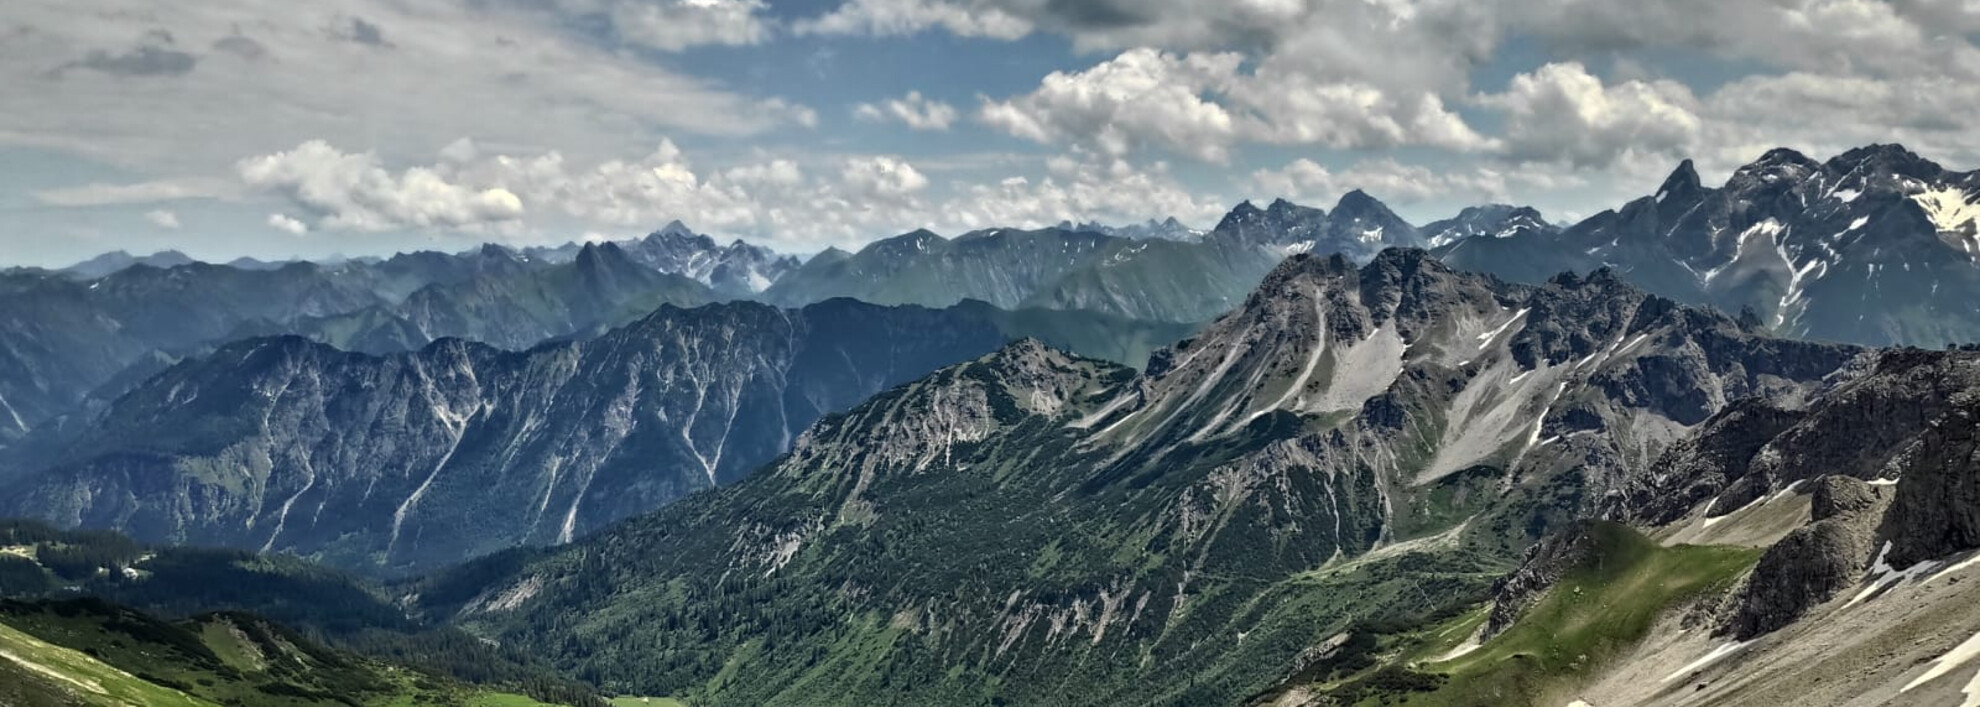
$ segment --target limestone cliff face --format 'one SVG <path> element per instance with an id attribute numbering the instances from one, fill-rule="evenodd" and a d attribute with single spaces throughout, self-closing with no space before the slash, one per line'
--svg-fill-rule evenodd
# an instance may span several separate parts
<path id="1" fill-rule="evenodd" d="M 1950 409 L 1933 419 L 1892 463 L 1902 469 L 1891 514 L 1887 517 L 1885 533 L 1892 544 L 1890 563 L 1899 568 L 1918 561 L 1942 558 L 1953 553 L 1980 547 L 1980 379 L 1966 379 L 1973 387 L 1953 397 Z"/>

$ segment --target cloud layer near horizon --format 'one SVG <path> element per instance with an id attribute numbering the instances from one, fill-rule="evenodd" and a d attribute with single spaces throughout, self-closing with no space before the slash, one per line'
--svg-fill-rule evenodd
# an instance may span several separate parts
<path id="1" fill-rule="evenodd" d="M 1521 0 L 833 0 L 802 9 L 756 0 L 448 0 L 411 6 L 384 0 L 337 0 L 275 11 L 260 3 L 224 0 L 166 9 L 139 0 L 25 1 L 0 17 L 0 70 L 19 99 L 0 113 L 0 149 L 25 157 L 6 179 L 22 226 L 0 237 L 32 258 L 57 259 L 147 234 L 252 252 L 257 237 L 290 251 L 441 239 L 567 240 L 588 233 L 630 234 L 670 220 L 791 250 L 855 244 L 922 226 L 948 231 L 1076 220 L 1136 221 L 1172 215 L 1203 226 L 1239 199 L 1285 196 L 1324 204 L 1353 187 L 1428 213 L 1489 199 L 1536 203 L 1561 218 L 1588 214 L 1645 189 L 1682 158 L 1696 158 L 1709 178 L 1780 144 L 1822 155 L 1860 144 L 1897 141 L 1954 166 L 1980 163 L 1979 7 L 1960 0 Z M 71 223 L 113 223 L 53 240 Z"/>

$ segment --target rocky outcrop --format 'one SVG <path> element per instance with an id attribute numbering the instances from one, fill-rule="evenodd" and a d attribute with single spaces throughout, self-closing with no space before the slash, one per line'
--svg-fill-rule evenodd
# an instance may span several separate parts
<path id="1" fill-rule="evenodd" d="M 1893 546 L 1888 561 L 1893 567 L 1904 567 L 1914 563 L 1980 547 L 1980 390 L 1961 395 L 1954 403 L 1954 408 L 1932 422 L 1900 456 L 1898 463 L 1903 469 L 1886 532 Z"/>
<path id="2" fill-rule="evenodd" d="M 1781 408 L 1770 400 L 1751 398 L 1734 403 L 1700 427 L 1695 434 L 1677 442 L 1657 459 L 1646 474 L 1635 475 L 1616 497 L 1604 501 L 1604 509 L 1619 520 L 1653 526 L 1675 521 L 1745 476 L 1759 450 L 1801 419 L 1801 412 Z M 1745 493 L 1714 506 L 1714 511 L 1730 513 L 1765 490 L 1753 485 Z"/>
<path id="3" fill-rule="evenodd" d="M 1877 526 L 1890 499 L 1889 494 L 1860 480 L 1841 476 L 1827 476 L 1814 483 L 1810 524 L 1795 530 L 1767 550 L 1740 591 L 1736 611 L 1723 629 L 1742 642 L 1779 629 L 1801 618 L 1807 611 L 1857 583 L 1869 563 L 1877 535 Z"/>
<path id="4" fill-rule="evenodd" d="M 1527 549 L 1518 569 L 1496 581 L 1492 589 L 1492 606 L 1482 638 L 1495 636 L 1509 628 L 1569 572 L 1589 559 L 1597 544 L 1591 533 L 1593 522 L 1585 521 L 1576 523 L 1547 536 Z"/>

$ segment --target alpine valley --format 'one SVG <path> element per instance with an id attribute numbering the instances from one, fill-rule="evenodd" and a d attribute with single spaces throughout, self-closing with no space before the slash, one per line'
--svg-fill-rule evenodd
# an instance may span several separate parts
<path id="1" fill-rule="evenodd" d="M 1980 388 L 1980 172 L 1956 173 L 1891 144 L 1819 160 L 1776 149 L 1711 188 L 1686 161 L 1652 194 L 1569 225 L 1520 205 L 1488 204 L 1418 227 L 1359 190 L 1325 208 L 1244 202 L 1206 231 L 1169 221 L 907 234 L 801 258 L 697 234 L 677 222 L 636 240 L 312 262 L 206 264 L 174 252 L 105 255 L 64 270 L 14 268 L 0 277 L 0 514 L 33 519 L 0 524 L 0 704 L 608 704 L 775 705 L 1841 705 L 1980 704 Z"/>

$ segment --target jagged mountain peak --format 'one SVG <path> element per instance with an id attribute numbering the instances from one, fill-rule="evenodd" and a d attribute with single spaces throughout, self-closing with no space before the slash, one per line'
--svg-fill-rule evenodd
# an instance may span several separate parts
<path id="1" fill-rule="evenodd" d="M 1427 224 L 1420 229 L 1428 247 L 1437 248 L 1471 237 L 1486 236 L 1497 238 L 1510 238 L 1529 231 L 1556 232 L 1560 228 L 1547 221 L 1543 214 L 1533 207 L 1494 203 L 1463 208 L 1455 217 Z"/>
<path id="2" fill-rule="evenodd" d="M 1267 206 L 1266 211 L 1270 213 L 1287 214 L 1302 214 L 1323 211 L 1317 208 L 1301 205 L 1284 198 L 1276 198 Z"/>
<path id="3" fill-rule="evenodd" d="M 1766 152 L 1757 160 L 1741 167 L 1735 172 L 1728 186 L 1735 187 L 1753 180 L 1770 183 L 1782 180 L 1797 182 L 1823 171 L 1822 165 L 1804 154 L 1791 148 L 1777 147 Z"/>
<path id="4" fill-rule="evenodd" d="M 1336 215 L 1346 212 L 1351 214 L 1371 210 L 1389 211 L 1388 207 L 1382 202 L 1361 189 L 1357 188 L 1344 193 L 1337 201 L 1333 210 Z"/>
<path id="5" fill-rule="evenodd" d="M 587 243 L 573 260 L 573 265 L 579 273 L 595 278 L 622 276 L 633 277 L 641 280 L 657 278 L 661 275 L 635 261 L 618 243 L 609 242 Z"/>
<path id="6" fill-rule="evenodd" d="M 518 261 L 518 255 L 514 250 L 498 244 L 489 243 L 483 245 L 476 251 L 476 255 L 484 261 L 491 261 L 499 263 L 513 262 Z"/>
<path id="7" fill-rule="evenodd" d="M 714 250 L 718 248 L 718 244 L 712 237 L 694 232 L 677 220 L 671 222 L 662 228 L 647 235 L 644 240 L 649 243 L 670 245 L 675 247 L 698 248 L 705 250 Z"/>
<path id="8" fill-rule="evenodd" d="M 698 235 L 681 221 L 677 219 L 670 221 L 658 230 L 649 235 L 655 236 L 694 236 Z"/>
<path id="9" fill-rule="evenodd" d="M 1231 209 L 1220 221 L 1214 231 L 1229 234 L 1245 234 L 1248 240 L 1269 239 L 1276 235 L 1282 239 L 1292 237 L 1287 232 L 1323 221 L 1327 213 L 1321 209 L 1300 205 L 1279 197 L 1262 209 L 1252 200 L 1243 201 Z"/>
<path id="10" fill-rule="evenodd" d="M 1891 171 L 1909 172 L 1922 166 L 1932 173 L 1941 170 L 1938 164 L 1917 154 L 1900 143 L 1879 143 L 1850 149 L 1832 158 L 1829 163 L 1832 168 L 1844 172 L 1867 165 Z"/>
<path id="11" fill-rule="evenodd" d="M 1660 187 L 1657 193 L 1661 198 L 1677 198 L 1681 200 L 1689 200 L 1703 191 L 1702 183 L 1693 161 L 1687 158 L 1669 175 Z"/>
<path id="12" fill-rule="evenodd" d="M 608 241 L 601 242 L 587 242 L 580 249 L 574 261 L 582 266 L 594 266 L 609 259 L 625 257 L 625 250 L 615 243 Z"/>

